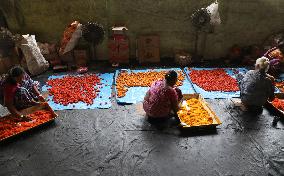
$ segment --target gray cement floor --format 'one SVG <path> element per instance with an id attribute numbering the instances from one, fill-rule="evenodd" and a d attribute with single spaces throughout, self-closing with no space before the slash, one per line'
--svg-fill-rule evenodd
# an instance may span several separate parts
<path id="1" fill-rule="evenodd" d="M 170 126 L 162 130 L 158 130 L 146 121 L 141 103 L 132 105 L 119 106 L 114 101 L 112 108 L 108 109 L 57 111 L 59 117 L 55 122 L 40 129 L 35 130 L 0 144 L 0 176 L 59 176 L 63 175 L 70 176 L 87 176 L 108 175 L 112 176 L 121 175 L 126 176 L 133 175 L 154 176 L 158 175 L 165 176 L 176 175 L 180 176 L 199 175 L 284 175 L 284 122 L 278 122 L 276 126 L 272 126 L 273 116 L 265 109 L 262 115 L 254 117 L 241 111 L 239 107 L 235 106 L 232 100 L 208 100 L 209 104 L 223 123 L 218 127 L 216 132 L 197 132 L 184 135 L 174 126 Z M 6 113 L 6 109 L 0 108 L 1 115 Z M 47 75 L 43 75 L 37 79 L 44 80 Z"/>

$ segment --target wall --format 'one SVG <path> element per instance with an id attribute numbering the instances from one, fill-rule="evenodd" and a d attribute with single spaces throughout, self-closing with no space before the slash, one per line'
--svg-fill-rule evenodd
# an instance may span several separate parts
<path id="1" fill-rule="evenodd" d="M 159 34 L 161 38 L 161 57 L 172 57 L 174 49 L 185 49 L 193 52 L 195 33 L 189 19 L 193 10 L 209 5 L 213 1 L 207 0 L 125 0 L 121 1 L 115 0 L 16 0 L 0 0 L 0 9 L 3 10 L 9 26 L 15 32 L 36 34 L 38 41 L 47 41 L 52 42 L 59 41 L 65 26 L 74 20 L 85 22 L 91 20 L 95 20 L 99 22 L 109 29 L 114 23 L 124 23 L 129 29 L 128 34 L 131 40 L 131 56 L 135 57 L 135 39 L 137 35 L 150 33 Z M 234 44 L 244 45 L 253 44 L 261 44 L 267 36 L 283 29 L 284 25 L 282 18 L 284 11 L 284 0 L 219 0 L 222 23 L 220 26 L 216 27 L 214 33 L 200 36 L 200 51 L 202 51 L 206 58 L 215 58 L 225 56 L 228 48 Z M 101 59 L 107 59 L 107 39 L 99 48 L 98 54 Z"/>

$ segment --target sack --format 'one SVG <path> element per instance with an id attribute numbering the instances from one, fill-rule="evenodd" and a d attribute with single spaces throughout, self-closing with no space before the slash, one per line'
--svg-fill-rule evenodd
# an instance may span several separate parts
<path id="1" fill-rule="evenodd" d="M 61 42 L 61 46 L 59 52 L 60 55 L 62 55 L 74 49 L 74 48 L 78 42 L 82 35 L 82 23 L 81 25 L 78 21 L 74 21 L 73 23 L 66 28 L 63 34 L 63 37 Z"/>
<path id="2" fill-rule="evenodd" d="M 29 72 L 33 75 L 37 75 L 44 72 L 49 68 L 49 64 L 45 59 L 41 53 L 41 52 L 36 42 L 35 37 L 34 35 L 29 35 L 23 35 L 24 38 L 19 45 L 23 53 Z"/>
<path id="3" fill-rule="evenodd" d="M 213 3 L 206 8 L 209 13 L 210 13 L 210 23 L 213 25 L 217 25 L 221 24 L 221 21 L 220 16 L 218 10 L 218 3 L 217 1 Z"/>
<path id="4" fill-rule="evenodd" d="M 176 50 L 175 53 L 175 63 L 176 63 L 181 66 L 188 66 L 192 61 L 192 56 L 188 53 L 182 50 Z"/>

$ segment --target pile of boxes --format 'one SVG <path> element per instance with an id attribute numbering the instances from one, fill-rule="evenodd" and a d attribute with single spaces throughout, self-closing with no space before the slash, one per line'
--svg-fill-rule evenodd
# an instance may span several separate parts
<path id="1" fill-rule="evenodd" d="M 84 49 L 75 49 L 68 52 L 62 55 L 59 55 L 58 50 L 60 49 L 54 44 L 43 44 L 45 45 L 40 44 L 41 52 L 46 60 L 49 62 L 52 68 L 55 72 L 58 71 L 62 71 L 71 70 L 74 68 L 86 67 L 89 59 L 88 54 L 88 50 Z"/>
<path id="2" fill-rule="evenodd" d="M 155 63 L 160 62 L 160 39 L 158 35 L 142 35 L 144 36 L 139 36 L 137 40 L 137 57 L 139 61 L 139 63 Z"/>
<path id="3" fill-rule="evenodd" d="M 109 54 L 109 59 L 111 63 L 129 63 L 130 54 L 129 43 L 129 39 L 126 34 L 126 32 L 128 29 L 124 26 L 120 26 L 118 27 L 112 27 L 112 34 L 108 42 Z M 139 63 L 155 63 L 160 62 L 160 39 L 158 35 L 140 35 L 142 36 L 138 36 L 136 43 L 137 43 L 136 50 L 136 56 L 138 59 Z"/>
<path id="4" fill-rule="evenodd" d="M 111 63 L 129 63 L 129 40 L 126 34 L 127 28 L 123 26 L 119 27 L 113 27 L 112 30 L 112 34 L 108 44 L 109 52 L 109 59 Z"/>
<path id="5" fill-rule="evenodd" d="M 20 61 L 17 55 L 16 56 L 16 52 L 13 52 L 13 54 L 5 57 L 0 57 L 0 74 L 2 74 L 7 73 L 9 69 L 16 65 L 19 65 L 20 63 Z"/>

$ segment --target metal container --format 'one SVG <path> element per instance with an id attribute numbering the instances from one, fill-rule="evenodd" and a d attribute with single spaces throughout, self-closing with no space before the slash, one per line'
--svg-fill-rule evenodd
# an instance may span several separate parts
<path id="1" fill-rule="evenodd" d="M 267 109 L 279 116 L 283 118 L 284 120 L 284 111 L 279 109 L 272 104 L 272 102 L 266 101 L 268 102 L 264 105 L 268 108 Z M 284 93 L 275 93 L 275 98 L 282 99 L 284 100 Z"/>
<path id="2" fill-rule="evenodd" d="M 183 122 L 182 121 L 180 117 L 179 116 L 180 123 L 180 127 L 184 129 L 189 128 L 210 128 L 215 127 L 221 124 L 221 122 L 219 118 L 216 115 L 212 109 L 211 111 L 211 109 L 205 101 L 201 96 L 200 94 L 184 94 L 183 97 L 184 101 L 181 103 L 183 103 L 187 100 L 194 98 L 198 99 L 201 103 L 204 108 L 209 114 L 212 118 L 213 119 L 213 123 L 211 124 L 205 125 L 191 126 Z"/>
<path id="3" fill-rule="evenodd" d="M 20 112 L 25 115 L 31 114 L 37 111 L 42 110 L 47 110 L 51 112 L 53 114 L 53 118 L 44 122 L 43 123 L 33 127 L 26 129 L 23 131 L 17 132 L 19 133 L 14 133 L 14 134 L 1 139 L 0 138 L 0 142 L 4 141 L 5 140 L 16 136 L 28 131 L 32 129 L 37 128 L 43 125 L 51 122 L 55 120 L 57 117 L 58 116 L 52 109 L 48 104 L 49 103 L 46 103 L 36 106 L 31 107 L 23 110 L 21 111 Z M 4 117 L 2 118 L 8 118 L 13 116 L 10 114 Z"/>

